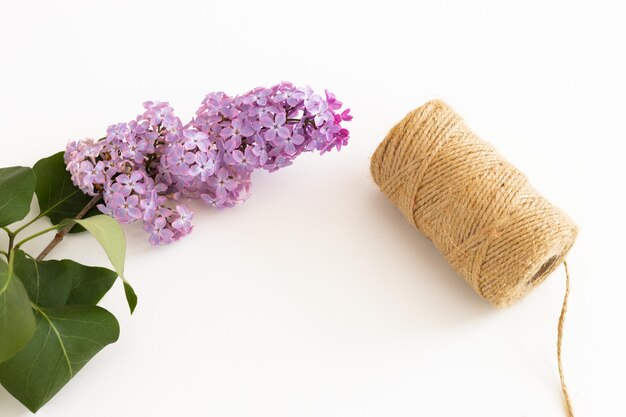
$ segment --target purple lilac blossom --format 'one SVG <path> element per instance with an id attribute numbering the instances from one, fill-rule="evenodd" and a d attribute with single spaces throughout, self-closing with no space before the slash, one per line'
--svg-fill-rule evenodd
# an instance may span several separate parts
<path id="1" fill-rule="evenodd" d="M 191 233 L 193 212 L 182 202 L 188 199 L 200 199 L 210 206 L 218 208 L 232 207 L 246 200 L 250 194 L 251 173 L 258 168 L 272 172 L 289 165 L 300 153 L 318 150 L 320 154 L 347 145 L 350 133 L 341 124 L 352 119 L 349 109 L 341 110 L 342 104 L 328 90 L 322 97 L 308 87 L 298 88 L 291 83 L 284 82 L 269 88 L 258 87 L 242 95 L 231 97 L 222 92 L 208 93 L 191 122 L 184 125 L 166 102 L 144 102 L 145 112 L 132 121 L 109 126 L 106 137 L 98 141 L 90 139 L 69 142 L 65 152 L 65 163 L 75 185 L 88 195 L 102 195 L 102 203 L 98 205 L 99 210 L 125 224 L 141 219 L 152 244 L 167 244 Z"/>

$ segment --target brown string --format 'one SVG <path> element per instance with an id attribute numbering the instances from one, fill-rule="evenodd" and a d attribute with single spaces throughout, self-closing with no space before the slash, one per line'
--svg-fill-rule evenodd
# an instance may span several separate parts
<path id="1" fill-rule="evenodd" d="M 566 286 L 564 298 L 558 323 L 557 344 L 557 355 L 559 375 L 566 409 L 568 417 L 574 417 L 573 410 L 567 387 L 565 381 L 564 373 L 561 356 L 562 352 L 562 346 L 563 328 L 567 311 L 568 300 L 570 287 L 570 280 L 568 266 L 566 261 L 563 261 L 566 277 Z"/>
<path id="2" fill-rule="evenodd" d="M 400 210 L 409 222 L 425 234 L 441 252 L 446 259 L 482 297 L 499 307 L 512 304 L 542 282 L 564 259 L 576 238 L 577 228 L 569 217 L 537 192 L 522 173 L 500 155 L 492 146 L 475 135 L 456 112 L 442 101 L 433 100 L 414 110 L 393 127 L 371 157 L 371 172 L 374 180 L 385 194 Z"/>
<path id="3" fill-rule="evenodd" d="M 577 237 L 577 227 L 564 212 L 550 203 L 533 188 L 523 174 L 501 156 L 492 146 L 475 135 L 453 109 L 440 100 L 433 100 L 414 110 L 392 128 L 373 154 L 371 161 L 371 172 L 374 180 L 382 191 L 400 210 L 408 221 L 428 237 L 451 265 L 474 289 L 479 295 L 498 307 L 510 305 L 518 300 L 539 284 L 563 262 L 566 270 L 566 291 L 558 326 L 557 350 L 559 374 L 568 417 L 573 417 L 571 403 L 565 382 L 561 357 L 562 336 L 569 293 L 569 272 L 564 258 Z"/>

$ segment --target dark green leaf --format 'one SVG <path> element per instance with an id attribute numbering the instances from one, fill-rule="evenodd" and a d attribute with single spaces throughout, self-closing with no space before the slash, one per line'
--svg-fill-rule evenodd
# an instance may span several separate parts
<path id="1" fill-rule="evenodd" d="M 34 165 L 33 170 L 37 179 L 35 191 L 41 212 L 50 219 L 53 224 L 58 224 L 61 220 L 75 217 L 90 201 L 92 197 L 85 194 L 73 184 L 69 172 L 66 171 L 66 167 L 63 158 L 63 151 L 41 160 Z M 84 217 L 89 217 L 100 213 L 97 208 L 92 208 Z M 84 231 L 82 227 L 76 226 L 71 229 L 72 233 Z"/>
<path id="2" fill-rule="evenodd" d="M 67 264 L 68 272 L 72 278 L 72 288 L 67 303 L 70 304 L 97 304 L 113 285 L 117 277 L 117 273 L 106 268 L 98 267 L 88 267 L 69 260 L 64 260 Z"/>
<path id="3" fill-rule="evenodd" d="M 124 281 L 124 288 L 125 294 L 130 310 L 131 315 L 133 314 L 135 309 L 137 305 L 138 299 L 136 294 L 132 286 L 125 279 Z"/>
<path id="4" fill-rule="evenodd" d="M 34 413 L 51 399 L 82 367 L 107 345 L 118 340 L 119 326 L 115 317 L 106 310 L 96 306 L 82 306 L 68 306 L 55 309 L 43 309 L 38 312 L 36 332 L 26 347 L 10 360 L 0 365 L 0 383 L 16 398 Z"/>
<path id="5" fill-rule="evenodd" d="M 49 308 L 59 307 L 68 304 L 97 304 L 114 283 L 117 276 L 115 272 L 105 268 L 85 266 L 70 260 L 37 261 L 21 251 L 17 251 L 14 260 L 14 268 L 17 274 L 21 279 L 32 301 L 40 307 Z"/>
<path id="6" fill-rule="evenodd" d="M 0 363 L 9 359 L 19 352 L 28 342 L 31 338 L 35 330 L 35 318 L 31 308 L 31 304 L 26 291 L 22 283 L 3 260 L 0 260 Z"/>
<path id="7" fill-rule="evenodd" d="M 72 284 L 71 279 L 65 272 L 65 266 L 59 261 L 47 261 L 39 262 L 28 256 L 20 250 L 15 252 L 14 263 L 14 268 L 15 272 L 20 278 L 32 302 L 41 307 L 49 308 L 62 306 L 66 304 Z"/>
<path id="8" fill-rule="evenodd" d="M 31 168 L 23 167 L 10 167 L 8 168 L 0 168 L 0 226 L 6 226 L 24 218 L 30 212 L 30 206 L 35 188 L 35 176 Z"/>

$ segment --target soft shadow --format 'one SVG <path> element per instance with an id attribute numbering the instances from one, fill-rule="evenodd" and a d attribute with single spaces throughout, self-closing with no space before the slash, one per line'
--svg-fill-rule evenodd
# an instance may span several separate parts
<path id="1" fill-rule="evenodd" d="M 481 298 L 465 280 L 454 270 L 431 242 L 405 219 L 401 212 L 372 184 L 364 198 L 363 210 L 368 212 L 363 215 L 371 217 L 371 221 L 380 226 L 378 232 L 382 234 L 380 228 L 384 226 L 386 238 L 394 240 L 394 245 L 406 248 L 406 252 L 397 256 L 403 263 L 403 275 L 394 279 L 410 280 L 403 288 L 410 288 L 414 290 L 415 303 L 411 312 L 415 322 L 428 323 L 428 327 L 438 326 L 449 326 L 477 320 L 496 311 L 489 302 Z"/>
<path id="2" fill-rule="evenodd" d="M 0 415 L 3 417 L 20 417 L 24 416 L 31 415 L 28 409 L 13 397 L 12 397 L 10 393 L 0 386 Z"/>
<path id="3" fill-rule="evenodd" d="M 172 246 L 189 244 L 189 237 L 184 237 L 178 241 L 164 246 L 155 246 L 149 243 L 149 234 L 143 231 L 143 221 L 138 221 L 123 226 L 127 242 L 127 248 L 132 252 L 132 256 L 149 255 L 156 251 L 165 252 Z M 194 213 L 194 219 L 191 223 L 195 223 L 199 220 L 203 220 L 211 217 L 220 215 L 221 210 L 210 207 L 200 200 L 189 200 L 184 202 Z"/>

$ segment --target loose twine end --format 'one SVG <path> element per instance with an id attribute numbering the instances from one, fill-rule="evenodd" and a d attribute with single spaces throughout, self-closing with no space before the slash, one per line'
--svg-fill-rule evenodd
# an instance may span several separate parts
<path id="1" fill-rule="evenodd" d="M 566 281 L 566 285 L 564 298 L 558 323 L 557 342 L 557 356 L 559 375 L 565 406 L 568 417 L 574 417 L 573 410 L 565 379 L 561 355 L 562 357 L 562 347 L 563 329 L 567 310 L 570 285 L 570 277 L 567 263 L 565 260 L 563 263 L 565 269 Z"/>

